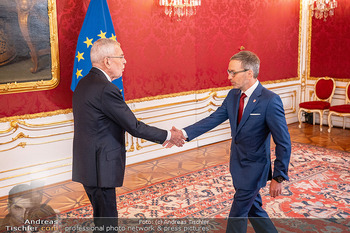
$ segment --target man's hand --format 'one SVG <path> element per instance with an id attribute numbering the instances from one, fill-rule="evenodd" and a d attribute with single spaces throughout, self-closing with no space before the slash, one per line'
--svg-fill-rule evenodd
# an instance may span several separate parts
<path id="1" fill-rule="evenodd" d="M 171 139 L 169 141 L 165 141 L 163 144 L 163 146 L 167 148 L 171 148 L 174 144 L 175 145 L 179 147 L 182 147 L 185 142 L 186 139 L 183 134 L 182 131 L 177 129 L 173 126 L 171 130 Z"/>
<path id="2" fill-rule="evenodd" d="M 271 181 L 270 188 L 270 196 L 274 198 L 278 196 L 282 193 L 282 187 L 283 187 L 282 183 L 278 183 L 276 180 L 272 179 Z"/>

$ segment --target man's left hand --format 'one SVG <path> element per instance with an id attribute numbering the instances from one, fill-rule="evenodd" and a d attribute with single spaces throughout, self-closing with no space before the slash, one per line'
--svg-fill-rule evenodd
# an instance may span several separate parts
<path id="1" fill-rule="evenodd" d="M 283 187 L 282 183 L 278 183 L 276 180 L 272 179 L 271 181 L 270 188 L 270 196 L 274 198 L 278 196 L 282 193 L 282 189 Z"/>

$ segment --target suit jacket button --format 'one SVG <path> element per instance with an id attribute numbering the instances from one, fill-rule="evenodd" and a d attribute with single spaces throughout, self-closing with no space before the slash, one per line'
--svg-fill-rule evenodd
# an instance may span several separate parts
<path id="1" fill-rule="evenodd" d="M 235 140 L 235 144 L 238 144 L 237 140 L 236 142 Z"/>

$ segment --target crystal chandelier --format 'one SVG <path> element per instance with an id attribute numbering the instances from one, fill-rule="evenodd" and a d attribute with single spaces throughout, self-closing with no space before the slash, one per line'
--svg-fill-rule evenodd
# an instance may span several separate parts
<path id="1" fill-rule="evenodd" d="M 312 17 L 313 15 L 316 19 L 320 19 L 324 18 L 324 22 L 325 21 L 328 16 L 333 16 L 334 14 L 334 10 L 337 6 L 337 1 L 335 0 L 310 0 L 310 8 L 312 11 Z"/>
<path id="2" fill-rule="evenodd" d="M 165 10 L 164 11 L 166 15 L 170 17 L 177 16 L 179 20 L 182 16 L 191 16 L 196 14 L 196 7 L 201 5 L 201 0 L 159 0 L 159 4 L 160 6 L 164 6 Z"/>

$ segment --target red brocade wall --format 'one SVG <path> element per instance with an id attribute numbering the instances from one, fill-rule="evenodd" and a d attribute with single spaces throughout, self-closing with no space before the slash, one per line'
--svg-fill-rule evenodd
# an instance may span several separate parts
<path id="1" fill-rule="evenodd" d="M 334 78 L 345 79 L 350 79 L 350 26 L 349 28 L 350 20 L 350 0 L 337 0 L 338 6 L 335 10 L 335 15 L 332 17 L 328 17 L 326 21 L 315 19 L 312 20 L 311 54 L 310 69 L 310 76 L 315 77 L 329 76 Z"/>
<path id="2" fill-rule="evenodd" d="M 121 43 L 127 62 L 123 78 L 124 82 L 125 96 L 127 100 L 158 95 L 211 88 L 229 86 L 226 72 L 229 59 L 242 45 L 248 50 L 254 51 L 261 59 L 260 81 L 269 81 L 298 77 L 299 8 L 301 2 L 293 0 L 203 0 L 195 16 L 176 21 L 164 15 L 163 9 L 159 7 L 156 0 L 108 0 L 109 6 L 117 36 L 117 40 Z M 60 68 L 60 83 L 58 87 L 52 90 L 16 94 L 0 95 L 1 108 L 0 117 L 28 114 L 70 108 L 72 93 L 70 89 L 76 42 L 82 25 L 89 0 L 56 0 L 57 10 Z"/>

